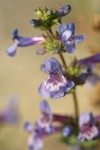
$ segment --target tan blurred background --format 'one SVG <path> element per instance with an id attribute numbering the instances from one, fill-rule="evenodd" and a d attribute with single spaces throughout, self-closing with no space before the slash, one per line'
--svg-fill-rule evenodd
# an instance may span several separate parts
<path id="1" fill-rule="evenodd" d="M 95 25 L 100 19 L 100 0 L 56 0 L 49 0 L 51 1 L 43 0 L 0 0 L 0 108 L 2 111 L 6 107 L 8 100 L 12 95 L 16 95 L 19 99 L 19 113 L 21 117 L 17 125 L 12 125 L 4 124 L 0 126 L 0 150 L 27 150 L 27 142 L 28 134 L 23 131 L 23 125 L 25 121 L 29 121 L 34 123 L 39 116 L 39 104 L 42 99 L 38 93 L 37 90 L 40 84 L 48 76 L 38 70 L 40 66 L 44 61 L 44 60 L 52 56 L 51 52 L 42 56 L 37 56 L 36 51 L 40 46 L 33 46 L 25 48 L 18 48 L 16 57 L 12 58 L 7 56 L 5 52 L 6 49 L 13 44 L 12 37 L 12 33 L 14 29 L 19 28 L 19 34 L 25 36 L 32 36 L 41 35 L 41 32 L 32 28 L 29 22 L 31 19 L 36 17 L 34 14 L 34 10 L 40 6 L 44 7 L 45 6 L 49 8 L 59 8 L 64 5 L 69 4 L 72 6 L 72 10 L 69 15 L 63 18 L 63 22 L 67 23 L 71 21 L 75 22 L 76 28 L 76 34 L 86 34 L 86 39 L 83 43 L 77 44 L 77 49 L 75 55 L 79 58 L 83 58 L 83 57 L 92 55 L 93 53 L 97 53 L 100 49 L 100 33 L 99 29 L 95 30 L 94 31 Z M 100 107 L 98 106 L 100 98 L 95 96 L 95 88 L 87 85 L 82 86 L 77 89 L 77 94 L 79 101 L 80 111 L 92 111 L 96 114 L 100 114 Z M 73 114 L 73 103 L 71 94 L 61 99 L 57 100 L 48 100 L 52 108 L 52 111 L 56 113 L 69 114 Z M 55 149 L 55 147 L 59 150 L 63 149 L 67 149 L 65 144 L 61 143 L 58 136 L 49 137 L 43 141 L 45 144 L 43 149 L 46 150 L 51 149 Z M 69 54 L 64 55 L 66 61 L 70 61 L 73 56 Z M 99 64 L 96 71 L 99 73 Z M 59 59 L 57 55 L 53 56 Z M 97 105 L 94 104 L 96 99 Z M 99 85 L 96 87 L 100 89 Z M 98 51 L 94 52 L 94 50 L 95 49 Z"/>

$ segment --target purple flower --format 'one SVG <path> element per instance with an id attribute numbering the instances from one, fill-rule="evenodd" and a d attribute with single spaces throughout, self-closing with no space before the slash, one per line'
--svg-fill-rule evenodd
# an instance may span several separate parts
<path id="1" fill-rule="evenodd" d="M 98 137 L 99 135 L 99 131 L 95 124 L 95 121 L 92 113 L 91 113 L 86 112 L 82 113 L 79 119 L 80 132 L 78 137 L 78 141 L 81 142 L 83 142 L 85 140 L 92 140 Z"/>
<path id="2" fill-rule="evenodd" d="M 33 127 L 33 125 L 31 123 L 27 122 L 24 124 L 24 129 L 28 132 L 30 133 L 31 132 L 34 130 Z"/>
<path id="3" fill-rule="evenodd" d="M 41 138 L 36 135 L 38 134 L 34 132 L 33 134 L 29 136 L 28 143 L 29 150 L 39 150 L 43 147 L 43 143 Z"/>
<path id="4" fill-rule="evenodd" d="M 26 130 L 29 134 L 30 132 L 30 135 L 28 139 L 28 146 L 29 150 L 39 150 L 43 147 L 42 136 L 41 131 L 42 131 L 41 129 L 39 134 L 39 130 L 35 129 L 34 129 L 32 124 L 28 122 L 27 121 L 24 125 L 25 132 Z"/>
<path id="5" fill-rule="evenodd" d="M 71 126 L 67 126 L 63 129 L 63 133 L 62 131 L 64 137 L 67 137 L 72 135 L 73 133 L 73 127 Z"/>
<path id="6" fill-rule="evenodd" d="M 18 109 L 18 102 L 16 97 L 11 97 L 9 101 L 6 109 L 2 112 L 0 112 L 0 122 L 11 123 L 17 123 L 19 118 Z"/>
<path id="7" fill-rule="evenodd" d="M 40 95 L 44 97 L 45 98 L 60 98 L 64 96 L 67 92 L 73 88 L 75 84 L 74 83 L 74 82 L 67 80 L 63 75 L 63 73 L 61 65 L 55 58 L 50 58 L 50 59 L 45 61 L 45 64 L 46 70 L 49 76 L 47 80 L 46 80 L 42 83 L 41 84 L 38 90 Z"/>
<path id="8" fill-rule="evenodd" d="M 100 76 L 92 72 L 91 74 L 88 74 L 87 81 L 86 79 L 87 83 L 88 83 L 93 86 L 97 84 L 99 81 L 100 83 Z"/>
<path id="9" fill-rule="evenodd" d="M 81 65 L 85 66 L 93 64 L 100 63 L 100 53 L 89 57 L 78 60 L 78 63 Z"/>
<path id="10" fill-rule="evenodd" d="M 9 56 L 13 56 L 12 57 L 16 55 L 16 51 L 17 47 L 24 47 L 33 45 L 38 44 L 40 44 L 46 40 L 44 38 L 40 36 L 36 37 L 23 37 L 18 35 L 18 29 L 16 29 L 15 31 L 14 29 L 13 36 L 14 44 L 6 50 L 6 52 Z"/>
<path id="11" fill-rule="evenodd" d="M 87 80 L 86 81 L 92 85 L 94 85 L 98 82 L 100 82 L 100 76 L 99 76 L 93 72 L 94 67 L 95 69 L 95 64 L 98 63 L 100 63 L 100 54 L 95 54 L 97 55 L 92 56 L 79 60 L 78 61 L 78 65 L 79 63 L 82 72 L 86 72 L 87 74 Z"/>
<path id="12" fill-rule="evenodd" d="M 70 5 L 66 5 L 56 11 L 55 14 L 56 16 L 61 17 L 62 17 L 68 14 L 71 10 L 71 6 Z"/>
<path id="13" fill-rule="evenodd" d="M 45 100 L 40 103 L 40 108 L 41 116 L 39 120 L 37 122 L 37 127 L 40 128 L 45 128 L 45 130 L 50 130 L 51 129 L 51 125 L 53 120 L 53 115 L 50 107 L 47 101 L 45 101 Z"/>
<path id="14" fill-rule="evenodd" d="M 47 73 L 45 64 L 43 64 L 45 63 L 41 64 L 40 69 L 42 72 Z"/>
<path id="15" fill-rule="evenodd" d="M 66 52 L 71 53 L 73 53 L 75 50 L 76 49 L 75 42 L 81 42 L 85 39 L 85 35 L 81 35 L 77 36 L 73 35 L 75 34 L 75 28 L 74 23 L 70 22 L 72 23 L 70 23 L 66 25 L 67 24 L 62 24 L 59 26 L 59 30 L 62 41 L 64 44 L 66 51 Z"/>
<path id="16" fill-rule="evenodd" d="M 27 131 L 30 135 L 28 140 L 28 144 L 29 150 L 39 150 L 43 147 L 43 143 L 42 140 L 45 136 L 56 133 L 61 132 L 62 128 L 62 126 L 54 126 L 52 125 L 53 119 L 53 115 L 50 107 L 47 101 L 44 100 L 40 102 L 40 108 L 41 116 L 39 120 L 38 119 L 34 126 L 31 123 L 27 122 L 24 124 L 24 128 L 26 132 Z"/>

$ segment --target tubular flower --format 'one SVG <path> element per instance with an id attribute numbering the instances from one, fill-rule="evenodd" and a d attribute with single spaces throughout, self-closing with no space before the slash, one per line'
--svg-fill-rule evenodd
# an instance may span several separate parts
<path id="1" fill-rule="evenodd" d="M 51 124 L 52 124 L 53 119 L 53 115 L 50 107 L 47 101 L 46 102 L 45 100 L 40 103 L 40 108 L 41 116 L 39 120 L 38 120 L 36 124 L 38 129 L 40 128 L 40 129 L 44 128 L 45 130 L 49 132 L 51 130 L 52 133 L 52 129 L 53 129 Z"/>
<path id="2" fill-rule="evenodd" d="M 0 122 L 9 123 L 17 123 L 19 119 L 18 108 L 18 101 L 16 97 L 12 96 L 9 101 L 7 107 L 4 111 L 0 112 Z"/>
<path id="3" fill-rule="evenodd" d="M 46 40 L 41 36 L 33 37 L 23 37 L 18 35 L 18 29 L 16 29 L 15 31 L 14 29 L 13 36 L 14 44 L 6 50 L 6 52 L 9 56 L 13 56 L 12 57 L 16 55 L 17 46 L 18 47 L 24 47 L 33 45 L 40 44 Z"/>
<path id="4" fill-rule="evenodd" d="M 99 131 L 95 124 L 95 121 L 92 113 L 91 113 L 86 112 L 82 113 L 79 119 L 80 132 L 78 137 L 78 141 L 81 142 L 83 142 L 85 140 L 92 140 L 98 137 L 99 135 Z"/>
<path id="5" fill-rule="evenodd" d="M 56 11 L 55 14 L 56 15 L 59 17 L 62 17 L 68 14 L 71 10 L 71 6 L 70 5 L 66 5 Z"/>
<path id="6" fill-rule="evenodd" d="M 66 24 L 68 25 L 64 24 L 61 24 L 59 27 L 59 31 L 61 38 L 61 39 L 64 44 L 66 51 L 66 52 L 71 53 L 73 53 L 75 50 L 76 49 L 75 42 L 81 42 L 85 39 L 85 35 L 81 35 L 77 36 L 73 35 L 75 34 L 75 27 L 74 23 L 70 22 L 72 23 Z"/>
<path id="7" fill-rule="evenodd" d="M 78 60 L 78 63 L 81 65 L 86 66 L 92 64 L 100 63 L 100 53 L 89 57 Z"/>
<path id="8" fill-rule="evenodd" d="M 52 125 L 53 121 L 53 117 L 54 117 L 51 111 L 51 109 L 47 101 L 43 100 L 40 104 L 40 111 L 42 115 L 38 121 L 37 119 L 37 123 L 36 121 L 35 125 L 33 125 L 29 122 L 26 122 L 24 125 L 25 132 L 26 130 L 30 135 L 28 139 L 28 144 L 29 150 L 39 150 L 43 147 L 43 143 L 42 140 L 45 136 L 53 134 L 61 131 L 62 130 L 62 126 L 56 126 Z"/>
<path id="9" fill-rule="evenodd" d="M 44 97 L 45 98 L 60 98 L 64 96 L 67 92 L 73 88 L 75 84 L 74 83 L 74 82 L 67 80 L 63 75 L 63 73 L 61 65 L 55 58 L 50 58 L 50 59 L 45 61 L 45 64 L 46 70 L 49 76 L 47 80 L 46 80 L 42 83 L 41 84 L 38 90 L 40 95 Z"/>

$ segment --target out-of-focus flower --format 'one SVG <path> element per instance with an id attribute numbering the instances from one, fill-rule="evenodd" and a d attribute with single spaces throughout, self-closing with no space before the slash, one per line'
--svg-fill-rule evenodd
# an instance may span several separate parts
<path id="1" fill-rule="evenodd" d="M 72 135 L 73 133 L 73 127 L 68 125 L 68 126 L 65 127 L 62 132 L 64 137 L 67 137 Z"/>
<path id="2" fill-rule="evenodd" d="M 71 6 L 70 5 L 66 5 L 56 11 L 55 14 L 56 16 L 61 17 L 62 17 L 68 14 L 71 10 Z"/>
<path id="3" fill-rule="evenodd" d="M 100 63 L 100 53 L 97 54 L 86 58 L 85 58 L 78 60 L 78 63 L 81 65 L 85 66 L 93 64 Z"/>
<path id="4" fill-rule="evenodd" d="M 36 53 L 36 54 L 41 55 L 45 54 L 47 52 L 42 48 L 41 48 L 37 50 Z"/>
<path id="5" fill-rule="evenodd" d="M 83 142 L 85 140 L 92 140 L 98 137 L 99 135 L 99 130 L 95 124 L 95 121 L 92 113 L 85 112 L 81 114 L 79 120 L 80 132 L 78 137 L 78 141 L 81 142 Z"/>
<path id="6" fill-rule="evenodd" d="M 40 118 L 37 122 L 38 127 L 41 128 L 45 128 L 46 130 L 46 127 L 48 131 L 50 127 L 51 129 L 51 125 L 53 120 L 53 115 L 50 107 L 47 101 L 43 100 L 45 101 L 41 101 L 40 106 L 41 117 Z"/>
<path id="7" fill-rule="evenodd" d="M 39 150 L 43 147 L 43 143 L 41 137 L 39 137 L 38 138 L 37 133 L 33 132 L 35 133 L 31 133 L 33 134 L 29 136 L 28 141 L 28 146 L 29 150 Z"/>
<path id="8" fill-rule="evenodd" d="M 17 46 L 18 47 L 24 47 L 34 45 L 43 43 L 45 40 L 42 36 L 32 37 L 23 37 L 18 35 L 18 29 L 16 29 L 15 31 L 14 29 L 13 36 L 14 44 L 6 50 L 6 52 L 9 56 L 13 56 L 12 57 L 16 55 Z"/>
<path id="9" fill-rule="evenodd" d="M 24 125 L 24 127 L 25 131 L 30 132 L 31 132 L 35 129 L 33 129 L 33 125 L 29 122 L 26 122 Z"/>
<path id="10" fill-rule="evenodd" d="M 53 117 L 54 117 L 51 111 L 51 109 L 47 101 L 43 100 L 42 102 L 41 100 L 40 107 L 41 116 L 39 120 L 37 120 L 34 126 L 29 122 L 26 122 L 24 125 L 25 132 L 26 130 L 30 135 L 28 140 L 28 144 L 29 150 L 39 150 L 43 147 L 43 143 L 42 140 L 45 136 L 59 132 L 61 132 L 62 128 L 62 126 L 56 126 L 52 125 L 53 121 Z M 56 121 L 59 120 L 57 121 L 62 121 L 61 119 L 65 118 L 63 119 L 65 120 L 66 118 L 69 119 L 66 117 L 63 117 L 58 115 L 58 117 L 56 114 Z"/>
<path id="11" fill-rule="evenodd" d="M 42 72 L 47 73 L 45 64 L 43 64 L 45 63 L 41 64 L 40 69 Z"/>
<path id="12" fill-rule="evenodd" d="M 85 39 L 85 35 L 81 35 L 77 36 L 73 35 L 75 34 L 75 27 L 74 23 L 70 22 L 72 23 L 68 23 L 67 25 L 65 24 L 61 24 L 59 27 L 59 31 L 61 38 L 61 39 L 64 44 L 66 51 L 66 52 L 71 53 L 73 53 L 75 50 L 76 49 L 75 42 L 81 42 Z"/>
<path id="13" fill-rule="evenodd" d="M 18 109 L 18 101 L 16 97 L 11 97 L 5 110 L 1 112 L 0 113 L 0 122 L 3 123 L 3 122 L 6 123 L 17 123 L 19 118 Z"/>
<path id="14" fill-rule="evenodd" d="M 92 85 L 94 85 L 98 82 L 100 82 L 100 76 L 94 73 L 93 70 L 95 66 L 95 64 L 100 63 L 100 54 L 95 54 L 97 55 L 92 56 L 79 60 L 78 61 L 79 66 L 80 64 L 81 71 L 87 73 L 87 77 L 86 81 Z"/>
<path id="15" fill-rule="evenodd" d="M 75 83 L 71 81 L 66 79 L 63 75 L 63 73 L 61 65 L 55 58 L 50 58 L 50 59 L 45 61 L 45 64 L 46 70 L 49 76 L 47 80 L 46 80 L 42 83 L 41 84 L 38 90 L 40 95 L 44 97 L 45 98 L 60 98 L 64 96 L 67 92 L 73 88 L 75 84 L 73 84 Z"/>

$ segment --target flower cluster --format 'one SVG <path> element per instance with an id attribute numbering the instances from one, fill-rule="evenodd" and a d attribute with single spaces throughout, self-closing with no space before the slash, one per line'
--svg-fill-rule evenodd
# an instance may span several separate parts
<path id="1" fill-rule="evenodd" d="M 51 109 L 47 101 L 45 100 L 44 100 L 40 102 L 40 111 L 41 115 L 40 119 L 39 119 L 35 122 L 34 127 L 30 122 L 26 122 L 24 125 L 24 129 L 30 134 L 28 141 L 28 144 L 29 150 L 37 150 L 42 148 L 43 146 L 43 138 L 49 135 L 52 135 L 61 132 L 61 133 L 64 138 L 68 138 L 70 139 L 74 135 L 76 131 L 76 127 L 74 122 L 74 118 L 73 118 L 69 116 L 63 116 L 58 114 L 54 114 L 51 110 Z M 100 138 L 100 135 L 99 126 L 95 125 L 97 124 L 97 120 L 96 119 L 91 112 L 82 112 L 79 118 L 78 128 L 79 126 L 77 133 L 78 131 L 78 135 L 76 135 L 77 139 L 77 141 L 78 145 L 81 141 L 81 143 L 86 140 L 88 141 L 91 140 L 95 139 Z M 55 126 L 54 124 L 55 122 L 59 122 L 61 124 Z"/>
<path id="2" fill-rule="evenodd" d="M 62 63 L 62 66 L 56 58 L 52 57 L 46 60 L 44 64 L 41 65 L 41 70 L 45 72 L 49 77 L 41 83 L 38 89 L 39 94 L 44 98 L 59 99 L 65 96 L 69 93 L 73 95 L 73 98 L 75 110 L 74 116 L 70 116 L 58 114 L 53 114 L 49 105 L 46 100 L 45 100 L 40 103 L 40 107 L 41 117 L 36 122 L 34 126 L 28 122 L 25 123 L 24 128 L 30 135 L 29 137 L 28 144 L 29 150 L 38 150 L 42 148 L 43 144 L 42 140 L 46 136 L 61 132 L 63 139 L 67 144 L 74 145 L 79 145 L 83 147 L 90 146 L 97 143 L 100 138 L 100 119 L 93 116 L 92 112 L 84 112 L 79 115 L 79 108 L 77 100 L 76 91 L 77 86 L 85 84 L 87 81 L 93 85 L 100 81 L 100 76 L 96 74 L 93 70 L 97 63 L 100 63 L 100 53 L 93 56 L 89 56 L 89 57 L 78 60 L 75 58 L 68 67 L 67 62 L 64 58 L 63 53 L 74 53 L 76 49 L 75 42 L 82 42 L 85 38 L 84 34 L 76 36 L 75 25 L 72 21 L 66 24 L 62 23 L 62 17 L 66 16 L 71 10 L 71 5 L 66 5 L 61 8 L 57 10 L 50 9 L 46 8 L 40 8 L 34 11 L 38 18 L 36 19 L 31 19 L 30 24 L 36 29 L 40 29 L 46 32 L 41 36 L 31 37 L 24 37 L 18 35 L 18 29 L 13 30 L 13 38 L 14 44 L 5 51 L 9 56 L 14 57 L 16 54 L 17 47 L 25 47 L 38 44 L 43 47 L 37 50 L 37 54 L 42 55 L 49 51 L 53 51 L 53 54 L 57 53 Z M 59 25 L 58 30 L 54 32 L 52 30 L 53 25 Z M 55 126 L 54 124 L 56 121 L 60 123 L 60 126 Z"/>
<path id="3" fill-rule="evenodd" d="M 52 124 L 56 121 L 61 122 L 63 120 L 64 122 L 65 118 L 67 122 L 68 121 L 71 119 L 69 117 L 61 116 L 54 114 L 53 114 L 49 105 L 47 102 L 48 101 L 43 100 L 42 102 L 41 100 L 40 107 L 41 116 L 39 120 L 38 119 L 34 126 L 31 123 L 27 122 L 24 124 L 24 128 L 30 135 L 28 140 L 28 144 L 29 150 L 37 150 L 42 148 L 43 144 L 42 140 L 44 137 L 49 135 L 52 134 L 62 131 L 62 126 L 55 126 Z"/>

